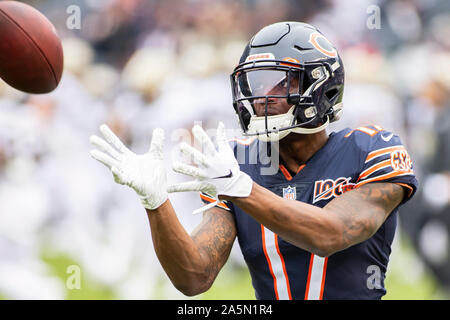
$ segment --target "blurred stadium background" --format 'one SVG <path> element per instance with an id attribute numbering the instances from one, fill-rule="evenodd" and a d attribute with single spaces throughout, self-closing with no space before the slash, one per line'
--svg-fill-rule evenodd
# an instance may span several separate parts
<path id="1" fill-rule="evenodd" d="M 172 287 L 154 254 L 146 215 L 132 191 L 113 183 L 110 173 L 90 158 L 88 136 L 97 132 L 99 124 L 107 122 L 134 151 L 142 152 L 147 148 L 151 131 L 156 126 L 162 126 L 167 132 L 167 154 L 178 141 L 179 128 L 190 129 L 196 120 L 208 127 L 215 126 L 220 119 L 230 128 L 238 127 L 231 104 L 229 76 L 249 38 L 262 27 L 270 23 L 286 20 L 304 21 L 315 25 L 335 44 L 342 55 L 346 71 L 346 86 L 343 118 L 333 129 L 374 123 L 399 134 L 412 155 L 421 187 L 413 200 L 401 208 L 399 226 L 385 283 L 388 291 L 384 299 L 450 299 L 450 258 L 449 254 L 450 194 L 450 2 L 443 0 L 356 1 L 338 0 L 38 0 L 26 2 L 43 12 L 55 25 L 63 40 L 65 55 L 65 69 L 60 87 L 49 95 L 26 95 L 0 83 L 0 299 L 187 299 Z M 254 299 L 253 289 L 239 250 L 235 247 L 227 264 L 210 291 L 191 299 Z M 190 212 L 202 204 L 196 194 L 170 196 L 183 224 L 190 232 L 201 219 Z M 81 286 L 77 288 L 70 285 L 74 270 L 80 271 Z M 169 172 L 169 181 L 180 179 Z"/>

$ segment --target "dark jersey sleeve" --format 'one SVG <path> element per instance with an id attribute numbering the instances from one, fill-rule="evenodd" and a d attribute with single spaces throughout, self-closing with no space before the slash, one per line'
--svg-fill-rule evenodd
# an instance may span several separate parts
<path id="1" fill-rule="evenodd" d="M 369 131 L 355 132 L 355 138 L 358 142 L 361 146 L 361 168 L 356 183 L 356 188 L 368 183 L 377 182 L 390 182 L 398 184 L 402 186 L 408 190 L 402 204 L 412 197 L 417 189 L 418 183 L 414 173 L 413 163 L 407 150 L 398 136 L 377 126 L 370 126 L 364 128 Z"/>
<path id="2" fill-rule="evenodd" d="M 227 211 L 233 212 L 232 211 L 232 203 L 228 202 L 230 201 L 219 201 L 215 207 L 218 207 Z M 201 192 L 200 195 L 200 197 L 203 203 L 208 204 L 209 204 L 216 201 L 215 199 L 206 194 Z"/>

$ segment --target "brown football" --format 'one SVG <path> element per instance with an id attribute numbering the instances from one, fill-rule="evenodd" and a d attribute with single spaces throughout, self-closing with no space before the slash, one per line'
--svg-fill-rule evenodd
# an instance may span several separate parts
<path id="1" fill-rule="evenodd" d="M 6 83 L 15 88 L 24 92 L 37 94 L 50 92 L 58 86 L 62 75 L 63 67 L 63 53 L 61 41 L 53 25 L 41 12 L 26 4 L 14 1 L 0 1 L 0 76 Z"/>

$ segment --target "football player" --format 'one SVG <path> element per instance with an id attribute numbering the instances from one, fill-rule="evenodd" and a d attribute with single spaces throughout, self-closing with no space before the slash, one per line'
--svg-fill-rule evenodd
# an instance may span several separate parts
<path id="1" fill-rule="evenodd" d="M 193 181 L 166 187 L 166 177 L 162 153 L 163 129 L 154 129 L 150 151 L 143 155 L 135 155 L 104 125 L 100 129 L 107 141 L 93 135 L 91 142 L 100 149 L 91 151 L 92 156 L 110 168 L 117 182 L 132 187 L 140 196 L 148 214 L 155 250 L 164 269 L 175 286 L 186 295 L 196 295 L 208 290 L 229 256 L 236 237 L 251 275 L 256 297 L 260 299 L 379 299 L 385 294 L 384 281 L 396 227 L 398 207 L 412 197 L 417 187 L 410 157 L 398 136 L 375 125 L 327 133 L 326 127 L 341 116 L 344 81 L 343 64 L 335 47 L 314 26 L 296 22 L 281 22 L 264 27 L 251 39 L 231 77 L 234 110 L 238 116 L 243 134 L 250 137 L 246 140 L 236 139 L 229 145 L 223 124 L 219 124 L 214 142 L 200 126 L 194 126 L 192 133 L 203 149 L 198 150 L 186 144 L 180 146 L 181 151 L 190 156 L 195 165 L 183 162 L 172 165 L 175 171 L 194 177 Z M 190 236 L 186 233 L 168 199 L 167 192 L 180 192 L 199 191 L 205 204 L 203 220 Z M 278 163 L 273 172 L 262 170 L 271 167 Z"/>

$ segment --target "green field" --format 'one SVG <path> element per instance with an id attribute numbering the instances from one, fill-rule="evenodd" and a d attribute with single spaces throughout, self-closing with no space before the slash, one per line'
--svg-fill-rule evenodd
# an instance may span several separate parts
<path id="1" fill-rule="evenodd" d="M 403 239 L 394 247 L 385 283 L 387 294 L 385 300 L 420 300 L 450 299 L 450 294 L 442 289 L 432 275 L 418 258 L 407 240 Z M 178 299 L 183 298 L 187 299 L 220 300 L 254 300 L 255 296 L 247 268 L 227 263 L 219 274 L 212 288 L 205 293 L 195 297 L 186 297 L 182 295 L 172 296 L 164 289 L 171 285 L 166 278 L 158 281 L 153 295 L 147 299 Z M 114 289 L 89 278 L 83 274 L 80 289 L 66 290 L 66 300 L 82 300 L 99 299 L 106 300 L 117 299 Z M 64 284 L 68 280 L 67 267 L 71 265 L 77 265 L 77 262 L 62 254 L 46 252 L 42 253 L 42 259 L 49 267 L 51 274 L 61 279 Z M 0 299 L 9 299 L 6 295 L 0 292 Z"/>

